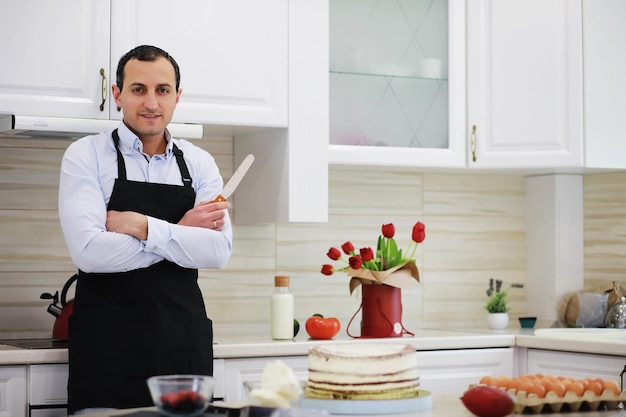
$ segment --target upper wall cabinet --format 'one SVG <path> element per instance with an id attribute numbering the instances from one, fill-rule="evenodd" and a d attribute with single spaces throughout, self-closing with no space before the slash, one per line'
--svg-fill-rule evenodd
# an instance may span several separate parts
<path id="1" fill-rule="evenodd" d="M 253 153 L 256 159 L 249 176 L 255 180 L 243 182 L 236 196 L 235 221 L 239 223 L 282 222 L 324 222 L 328 214 L 328 0 L 188 0 L 176 3 L 164 0 L 63 0 L 41 3 L 34 0 L 20 0 L 0 14 L 0 46 L 6 59 L 0 67 L 0 112 L 34 115 L 118 119 L 122 116 L 110 98 L 117 64 L 122 55 L 139 44 L 153 44 L 171 53 L 180 65 L 182 94 L 173 121 L 201 123 L 215 127 L 217 132 L 234 136 L 234 158 L 237 165 L 247 153 Z"/>
<path id="2" fill-rule="evenodd" d="M 330 4 L 330 134 L 329 163 L 396 166 L 439 167 L 465 167 L 465 0 L 421 0 L 372 2 L 347 0 L 332 0 Z"/>
<path id="3" fill-rule="evenodd" d="M 584 62 L 583 66 L 585 103 L 584 108 L 585 166 L 590 167 L 613 168 L 626 168 L 626 142 L 623 137 L 626 130 L 626 118 L 623 113 L 626 108 L 626 50 L 623 45 L 626 38 L 626 2 L 619 0 L 583 0 L 583 40 Z"/>
<path id="4" fill-rule="evenodd" d="M 237 192 L 234 220 L 237 224 L 273 222 L 324 222 L 328 220 L 328 138 L 329 132 L 328 63 L 328 0 L 289 0 L 288 95 L 288 127 L 284 129 L 275 129 L 245 134 L 236 135 L 234 141 L 235 163 L 239 163 L 249 152 L 255 155 L 255 162 L 248 174 L 254 180 L 242 182 Z"/>
<path id="5" fill-rule="evenodd" d="M 34 0 L 24 0 L 15 3 L 0 16 L 0 43 L 6 62 L 0 68 L 0 112 L 30 115 L 120 119 L 121 115 L 111 97 L 111 85 L 115 83 L 115 72 L 118 60 L 125 52 L 140 44 L 153 44 L 171 53 L 180 65 L 182 96 L 174 116 L 174 122 L 192 122 L 221 125 L 286 127 L 287 123 L 287 0 L 235 0 L 226 2 L 217 0 L 191 0 L 175 4 L 162 0 L 90 0 L 65 0 L 42 4 Z"/>
<path id="6" fill-rule="evenodd" d="M 287 83 L 288 13 L 287 0 L 188 0 L 174 4 L 168 0 L 113 0 L 111 15 L 111 45 L 112 65 L 127 51 L 139 44 L 153 44 L 166 50 L 175 58 L 181 68 L 181 87 L 183 91 L 173 121 L 242 126 L 262 126 L 287 127 Z M 111 75 L 116 70 L 111 66 Z"/>
<path id="7" fill-rule="evenodd" d="M 626 2 L 615 0 L 587 0 L 580 2 L 565 0 L 515 0 L 504 2 L 493 0 L 475 0 L 468 5 L 467 21 L 468 95 L 468 166 L 479 168 L 626 168 L 626 143 L 617 137 L 626 130 L 626 119 L 618 111 L 626 106 L 626 82 L 623 75 L 626 70 L 626 53 L 623 48 L 626 31 L 623 21 L 626 17 Z"/>
<path id="8" fill-rule="evenodd" d="M 100 0 L 66 0 L 50 2 L 40 2 L 36 0 L 21 0 L 6 6 L 0 16 L 0 45 L 3 55 L 3 60 L 0 66 L 0 112 L 40 116 L 58 116 L 109 119 L 110 76 L 109 45 L 110 9 L 109 2 Z"/>

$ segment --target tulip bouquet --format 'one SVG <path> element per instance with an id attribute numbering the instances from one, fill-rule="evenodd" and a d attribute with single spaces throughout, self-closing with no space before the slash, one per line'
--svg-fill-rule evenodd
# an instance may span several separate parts
<path id="1" fill-rule="evenodd" d="M 352 277 L 350 284 L 350 293 L 360 284 L 384 284 L 399 287 L 407 287 L 409 283 L 406 279 L 419 281 L 419 274 L 414 257 L 418 244 L 425 240 L 425 225 L 421 222 L 417 222 L 412 229 L 412 240 L 407 249 L 406 253 L 399 249 L 395 240 L 395 226 L 391 223 L 382 225 L 382 233 L 378 239 L 376 251 L 369 247 L 360 248 L 358 254 L 350 240 L 341 245 L 341 250 L 335 247 L 330 248 L 327 255 L 331 260 L 344 262 L 344 266 L 337 268 L 330 264 L 323 264 L 321 273 L 329 276 L 338 271 L 344 272 Z M 347 255 L 347 259 L 342 255 Z"/>

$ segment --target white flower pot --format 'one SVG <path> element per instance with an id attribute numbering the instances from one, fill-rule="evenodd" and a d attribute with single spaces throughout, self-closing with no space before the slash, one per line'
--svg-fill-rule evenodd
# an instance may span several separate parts
<path id="1" fill-rule="evenodd" d="M 487 317 L 487 322 L 490 328 L 494 330 L 499 330 L 504 329 L 508 326 L 509 318 L 508 313 L 489 313 Z"/>

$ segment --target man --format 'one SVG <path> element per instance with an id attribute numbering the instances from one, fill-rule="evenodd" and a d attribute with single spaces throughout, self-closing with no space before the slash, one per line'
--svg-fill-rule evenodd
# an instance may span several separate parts
<path id="1" fill-rule="evenodd" d="M 202 294 L 197 284 L 198 268 L 220 269 L 225 266 L 232 252 L 232 231 L 227 202 L 212 202 L 222 190 L 223 182 L 213 157 L 208 153 L 186 141 L 172 138 L 166 129 L 181 95 L 179 67 L 167 52 L 156 47 L 144 45 L 131 50 L 120 59 L 112 92 L 117 105 L 123 110 L 123 121 L 116 130 L 82 138 L 69 146 L 62 160 L 59 190 L 59 217 L 71 257 L 79 270 L 73 314 L 70 318 L 69 342 L 69 414 L 82 414 L 93 410 L 127 408 L 153 405 L 145 380 L 150 376 L 160 374 L 197 374 L 212 375 L 212 322 L 206 315 Z"/>

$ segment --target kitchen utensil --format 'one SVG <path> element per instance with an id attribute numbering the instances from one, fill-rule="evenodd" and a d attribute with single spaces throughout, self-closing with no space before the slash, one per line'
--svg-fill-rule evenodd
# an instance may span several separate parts
<path id="1" fill-rule="evenodd" d="M 620 302 L 609 307 L 605 319 L 605 327 L 610 328 L 626 329 L 626 297 L 620 297 Z"/>
<path id="2" fill-rule="evenodd" d="M 620 410 L 620 413 L 613 416 L 614 417 L 626 417 L 626 411 L 625 406 L 623 401 L 619 401 L 621 402 L 617 405 L 617 409 Z M 622 392 L 624 391 L 624 376 L 626 372 L 626 366 L 625 364 L 624 368 L 619 375 L 620 379 L 619 387 Z"/>
<path id="3" fill-rule="evenodd" d="M 67 299 L 67 293 L 72 283 L 78 279 L 78 275 L 75 274 L 65 283 L 62 289 L 60 298 L 57 290 L 54 294 L 46 293 L 41 294 L 40 299 L 45 299 L 52 300 L 52 304 L 50 304 L 46 310 L 56 318 L 53 328 L 52 337 L 55 339 L 67 339 L 69 335 L 68 320 L 73 312 L 73 299 L 68 301 Z M 62 305 L 59 305 L 59 300 Z"/>
<path id="4" fill-rule="evenodd" d="M 213 201 L 226 201 L 232 194 L 243 178 L 254 161 L 254 155 L 248 154 L 223 188 L 222 193 Z"/>
<path id="5" fill-rule="evenodd" d="M 214 384 L 214 380 L 211 376 L 195 375 L 164 375 L 162 376 L 154 376 L 147 379 L 147 383 L 153 400 L 160 413 L 172 417 L 191 417 L 200 415 L 207 407 L 213 395 Z"/>

